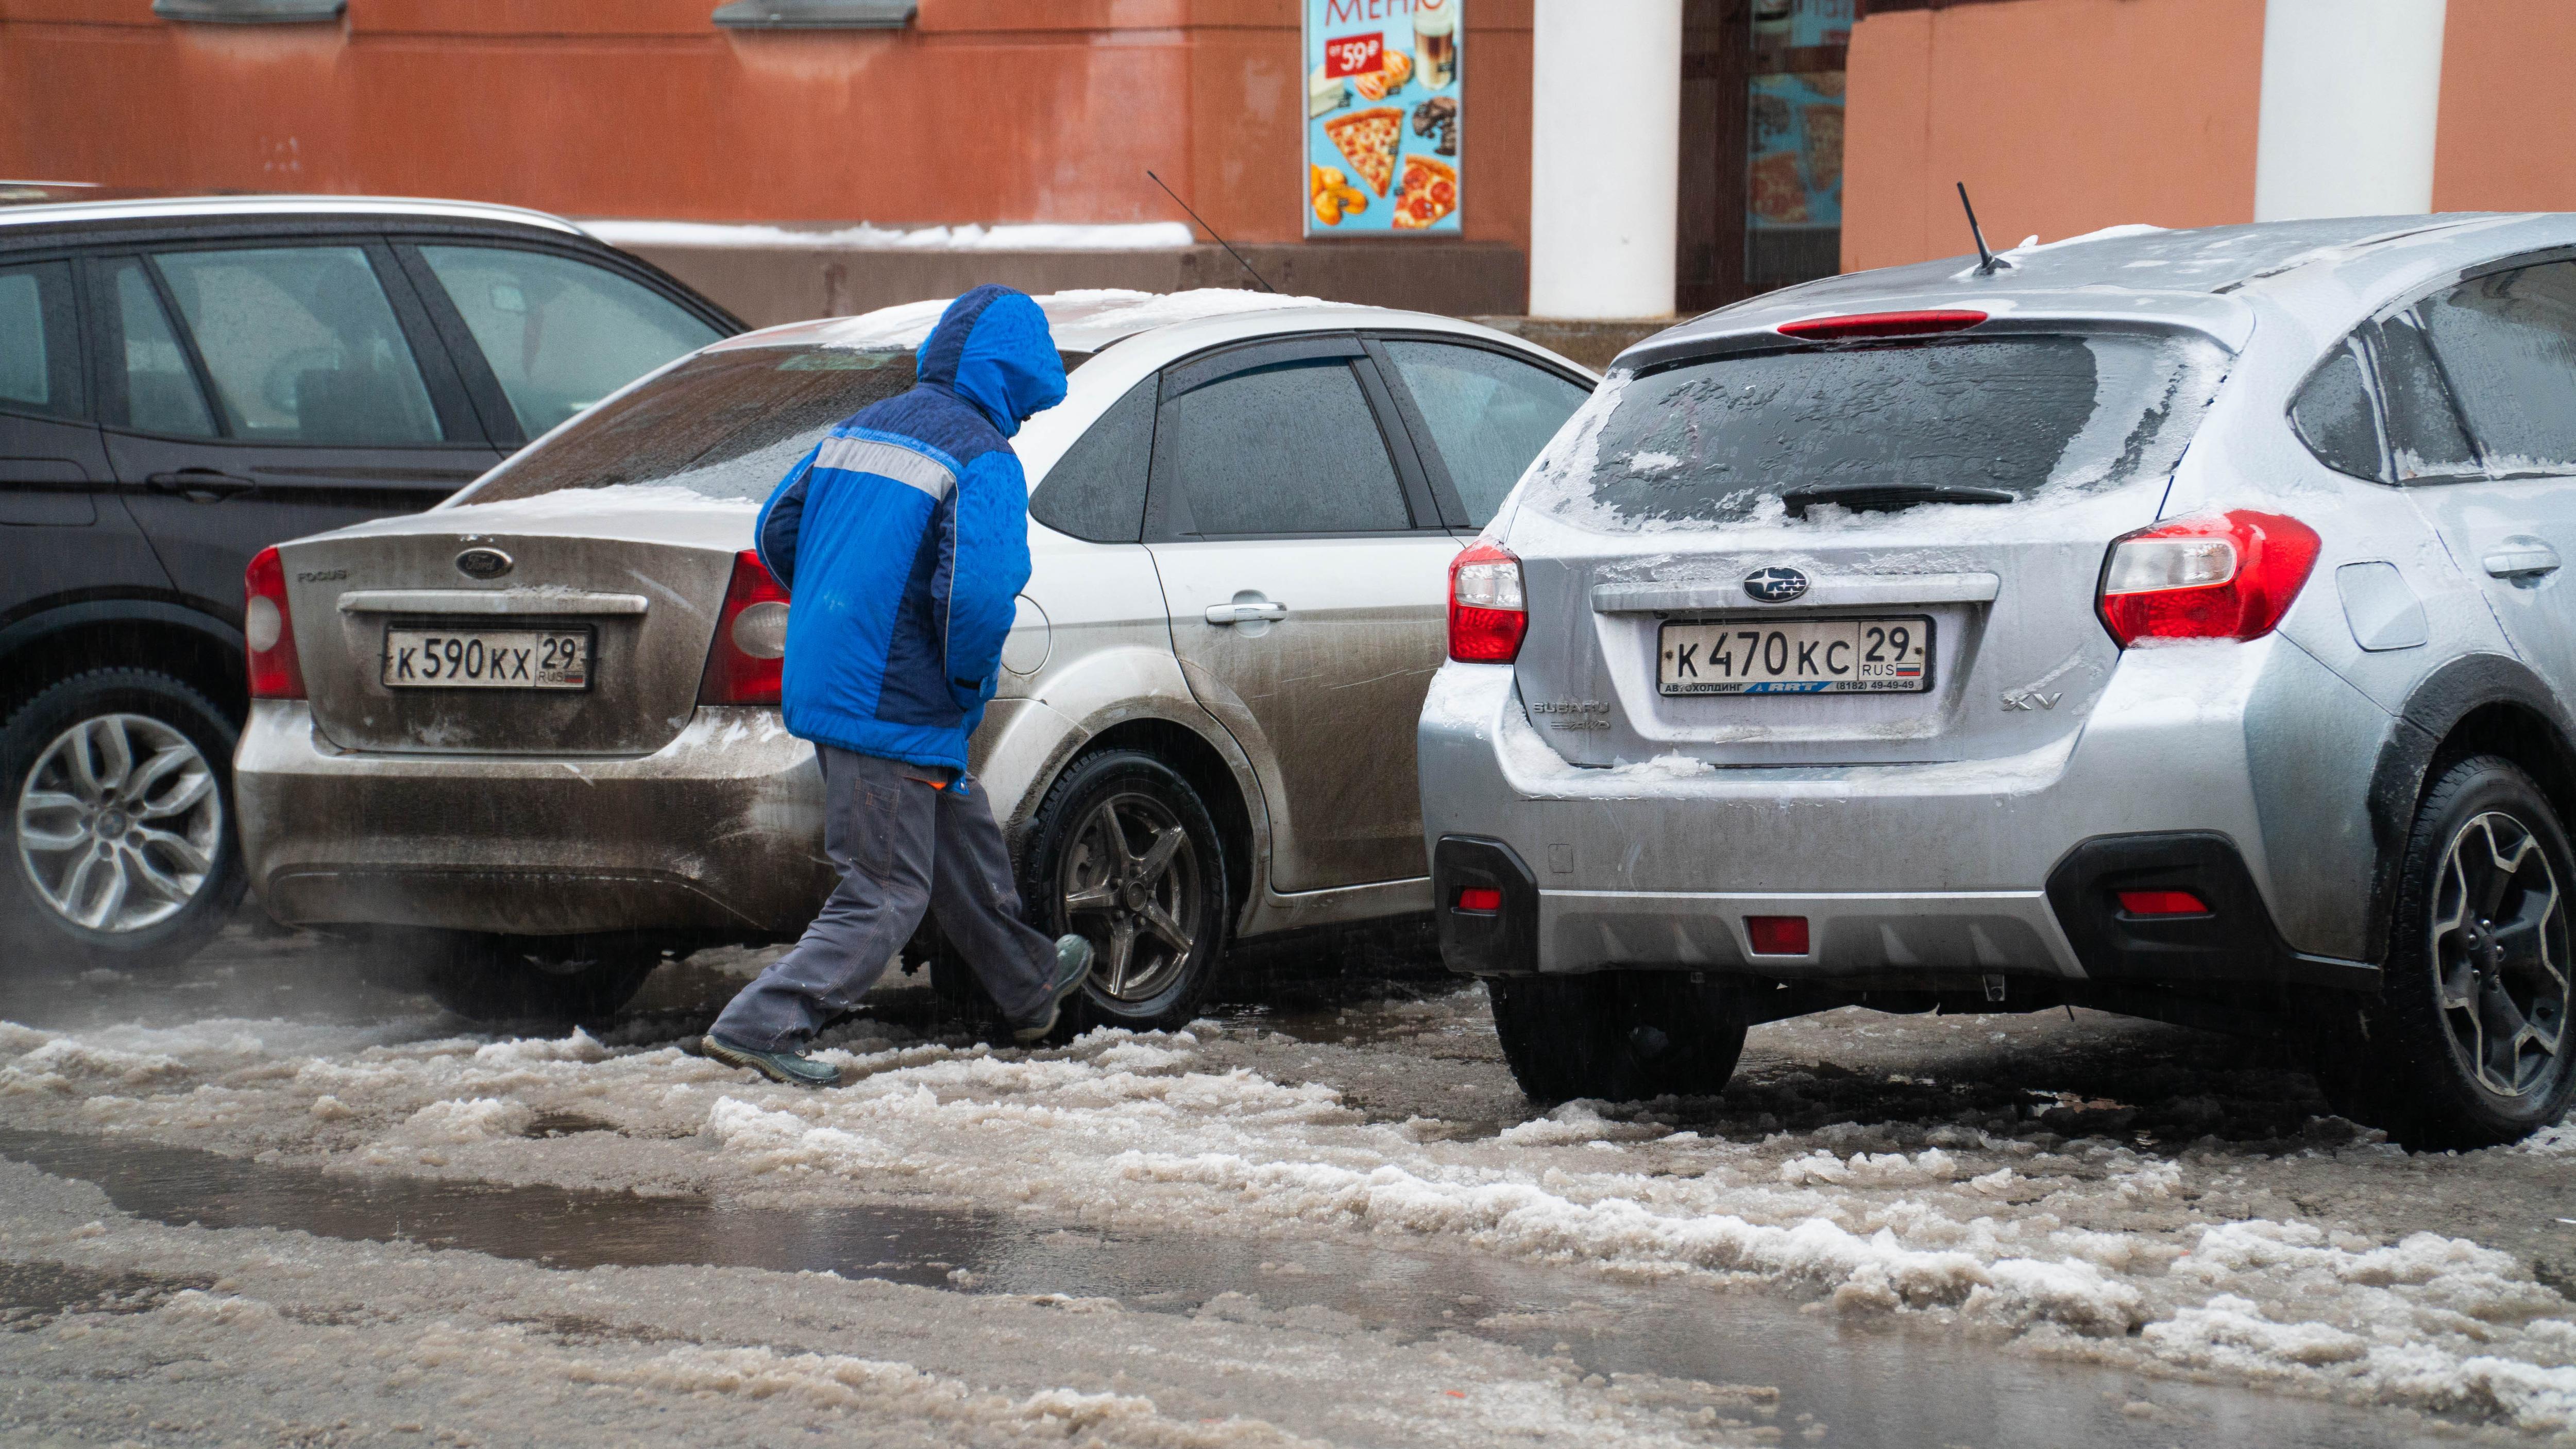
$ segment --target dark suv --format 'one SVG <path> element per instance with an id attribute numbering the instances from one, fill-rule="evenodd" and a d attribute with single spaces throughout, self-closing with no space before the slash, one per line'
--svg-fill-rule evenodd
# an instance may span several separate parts
<path id="1" fill-rule="evenodd" d="M 183 958 L 220 926 L 243 889 L 228 778 L 244 700 L 244 635 L 275 623 L 244 616 L 243 570 L 263 546 L 368 518 L 425 509 L 607 392 L 742 325 L 666 275 L 543 213 L 451 202 L 317 197 L 240 197 L 50 205 L 0 211 L 0 798 L 11 828 L 0 870 L 0 936 L 19 952 L 74 965 L 145 965 Z"/>

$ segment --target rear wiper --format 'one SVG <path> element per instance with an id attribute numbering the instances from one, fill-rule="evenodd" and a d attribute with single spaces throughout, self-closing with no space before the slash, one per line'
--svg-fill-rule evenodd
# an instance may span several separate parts
<path id="1" fill-rule="evenodd" d="M 1953 485 L 1899 485 L 1854 483 L 1801 485 L 1781 490 L 1780 496 L 1791 516 L 1803 518 L 1809 508 L 1829 504 L 1860 512 L 1893 512 L 1925 504 L 2010 504 L 2021 500 L 2017 494 L 2005 490 Z"/>

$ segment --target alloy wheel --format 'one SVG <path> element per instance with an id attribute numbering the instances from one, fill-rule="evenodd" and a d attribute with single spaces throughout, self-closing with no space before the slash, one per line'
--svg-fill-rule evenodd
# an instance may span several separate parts
<path id="1" fill-rule="evenodd" d="M 180 912 L 203 890 L 212 875 L 223 831 L 222 801 L 212 769 L 200 749 L 179 729 L 148 716 L 120 712 L 77 722 L 54 739 L 38 757 L 18 797 L 16 841 L 21 864 L 47 906 L 68 922 L 93 931 L 119 935 L 147 929 Z"/>
<path id="2" fill-rule="evenodd" d="M 1059 887 L 1068 927 L 1090 939 L 1099 955 L 1092 979 L 1095 988 L 1119 1002 L 1148 1001 L 1183 972 L 1205 923 L 1201 920 L 1200 856 L 1178 816 L 1164 802 L 1141 792 L 1120 792 L 1100 801 L 1083 819 L 1064 854 Z"/>
<path id="3" fill-rule="evenodd" d="M 2553 1085 L 2570 1009 L 2569 940 L 2561 885 L 2542 845 L 2529 828 L 2510 814 L 2491 811 L 2473 818 L 2452 838 L 2436 881 L 2430 946 L 2441 1018 L 2456 1056 L 2486 1090 L 2509 1098 L 2545 1091 Z"/>

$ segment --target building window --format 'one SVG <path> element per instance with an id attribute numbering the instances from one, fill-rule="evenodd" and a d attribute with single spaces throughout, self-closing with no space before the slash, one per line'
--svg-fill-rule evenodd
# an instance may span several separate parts
<path id="1" fill-rule="evenodd" d="M 161 19 L 184 22 L 254 24 L 337 22 L 345 11 L 345 0 L 154 0 L 152 12 Z"/>
<path id="2" fill-rule="evenodd" d="M 1755 0 L 1751 7 L 1751 56 L 1747 87 L 1748 124 L 1744 281 L 1757 288 L 1784 285 L 1837 273 L 1842 200 L 1846 64 L 1855 0 Z"/>
<path id="3" fill-rule="evenodd" d="M 917 0 L 733 0 L 716 8 L 711 18 L 716 25 L 731 28 L 770 29 L 901 29 L 909 24 L 917 10 Z"/>

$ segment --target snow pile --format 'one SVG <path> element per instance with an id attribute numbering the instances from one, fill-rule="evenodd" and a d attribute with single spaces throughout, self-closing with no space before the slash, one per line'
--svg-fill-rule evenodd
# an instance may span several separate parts
<path id="1" fill-rule="evenodd" d="M 431 1104 L 410 1116 L 399 1131 L 403 1138 L 412 1142 L 462 1144 L 523 1135 L 531 1124 L 535 1113 L 523 1103 L 503 1099 L 446 1100 Z"/>
<path id="2" fill-rule="evenodd" d="M 593 236 L 618 247 L 808 247 L 826 249 L 940 251 L 963 250 L 1133 250 L 1189 247 L 1197 243 L 1190 227 L 1182 222 L 1087 224 L 1008 223 L 900 228 L 882 227 L 863 222 L 847 227 L 805 230 L 770 225 L 644 220 L 594 220 L 581 224 Z"/>
<path id="3" fill-rule="evenodd" d="M 1367 1232 L 1442 1240 L 1495 1254 L 1688 1281 L 1787 1285 L 1848 1312 L 1930 1315 L 2117 1364 L 2252 1378 L 2321 1393 L 2491 1414 L 2526 1429 L 2576 1428 L 2576 1331 L 2567 1303 L 2503 1252 L 2421 1232 L 2389 1243 L 2292 1220 L 2210 1220 L 2193 1201 L 2213 1185 L 2199 1166 L 2104 1140 L 2022 1142 L 1954 1122 L 1906 1133 L 1853 1123 L 1756 1144 L 1677 1132 L 1652 1109 L 1579 1102 L 1490 1134 L 1457 1134 L 1430 1116 L 1373 1121 L 1327 1084 L 1293 1080 L 1299 1056 L 1344 1050 L 1266 1039 L 1100 1030 L 1038 1053 L 930 1045 L 865 1020 L 829 1036 L 819 1053 L 855 1084 L 822 1094 L 775 1086 L 663 1045 L 576 1033 L 556 1040 L 388 1039 L 344 1031 L 322 1051 L 245 1048 L 284 1031 L 268 1023 L 216 1023 L 163 1034 L 120 1028 L 114 1039 L 0 1033 L 0 1086 L 28 1127 L 141 1134 L 229 1151 L 355 1157 L 384 1167 L 508 1181 L 576 1174 L 583 1182 L 814 1204 L 922 1196 L 1125 1231 Z M 580 1116 L 596 1126 L 569 1138 L 528 1138 L 539 1114 Z"/>

